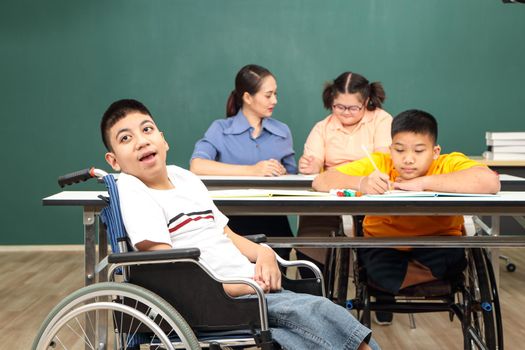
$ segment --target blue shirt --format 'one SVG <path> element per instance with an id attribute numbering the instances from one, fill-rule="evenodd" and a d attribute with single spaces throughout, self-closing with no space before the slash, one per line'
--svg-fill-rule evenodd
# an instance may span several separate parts
<path id="1" fill-rule="evenodd" d="M 266 118 L 262 119 L 262 129 L 260 135 L 256 138 L 251 137 L 254 129 L 249 123 L 240 109 L 237 115 L 224 119 L 216 120 L 212 123 L 202 139 L 196 143 L 191 159 L 198 158 L 213 160 L 224 163 L 242 165 L 253 165 L 263 160 L 275 159 L 281 162 L 289 174 L 297 174 L 297 168 L 294 156 L 293 143 L 291 132 L 287 125 L 274 119 Z"/>

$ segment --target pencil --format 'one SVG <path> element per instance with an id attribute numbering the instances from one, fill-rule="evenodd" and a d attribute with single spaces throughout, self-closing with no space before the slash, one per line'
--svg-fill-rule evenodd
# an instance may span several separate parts
<path id="1" fill-rule="evenodd" d="M 379 173 L 380 171 L 370 154 L 367 149 L 365 145 L 362 144 L 361 147 L 372 164 L 375 170 L 377 170 Z"/>
<path id="2" fill-rule="evenodd" d="M 362 144 L 361 147 L 367 156 L 376 171 L 381 172 L 377 166 L 371 155 L 368 151 L 365 145 Z M 392 185 L 390 181 L 388 181 L 388 190 L 384 193 L 389 193 L 392 188 Z"/>

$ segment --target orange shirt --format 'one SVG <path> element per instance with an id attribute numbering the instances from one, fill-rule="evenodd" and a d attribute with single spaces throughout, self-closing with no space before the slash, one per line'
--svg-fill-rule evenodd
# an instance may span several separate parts
<path id="1" fill-rule="evenodd" d="M 391 130 L 392 116 L 384 110 L 378 108 L 373 111 L 366 111 L 364 116 L 352 131 L 346 130 L 336 116 L 330 115 L 323 120 L 317 123 L 311 131 L 304 146 L 304 155 L 311 156 L 323 161 L 325 169 L 331 168 L 347 162 L 356 160 L 366 156 L 360 145 L 365 145 L 370 152 L 383 148 L 389 147 L 391 143 Z"/>
<path id="2" fill-rule="evenodd" d="M 450 235 L 462 235 L 463 216 L 366 216 L 363 225 L 365 236 L 384 237 Z M 484 165 L 470 159 L 463 154 L 455 153 L 440 155 L 438 159 L 433 161 L 427 173 L 429 175 L 445 174 Z M 360 160 L 337 167 L 337 170 L 348 175 L 357 176 L 367 176 L 375 170 L 368 157 Z M 380 171 L 390 176 L 390 180 L 393 181 L 400 175 L 394 168 L 390 154 L 380 153 L 374 153 L 372 156 Z"/>

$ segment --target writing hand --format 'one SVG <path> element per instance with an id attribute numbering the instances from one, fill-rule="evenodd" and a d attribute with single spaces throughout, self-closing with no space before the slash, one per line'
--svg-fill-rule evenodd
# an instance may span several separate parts
<path id="1" fill-rule="evenodd" d="M 390 183 L 388 175 L 387 175 L 377 170 L 362 179 L 360 183 L 359 190 L 364 193 L 371 194 L 382 194 L 390 190 Z"/>

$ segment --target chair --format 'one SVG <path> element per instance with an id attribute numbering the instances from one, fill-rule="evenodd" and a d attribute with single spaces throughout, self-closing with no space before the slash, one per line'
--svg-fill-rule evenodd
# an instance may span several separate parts
<path id="1" fill-rule="evenodd" d="M 103 198 L 109 205 L 101 211 L 101 218 L 106 228 L 113 253 L 107 257 L 109 282 L 98 283 L 80 289 L 61 301 L 49 314 L 35 338 L 33 349 L 50 349 L 57 346 L 69 349 L 90 348 L 138 349 L 148 345 L 151 349 L 200 348 L 220 349 L 224 346 L 239 348 L 255 345 L 263 349 L 279 349 L 278 345 L 273 342 L 268 325 L 266 300 L 263 292 L 255 282 L 247 278 L 221 279 L 199 258 L 200 252 L 197 248 L 141 252 L 132 251 L 121 217 L 117 188 L 114 176 L 93 168 L 71 174 L 58 180 L 61 185 L 72 184 L 93 177 L 103 178 L 108 190 L 109 198 Z M 283 288 L 295 291 L 325 296 L 322 275 L 315 265 L 306 261 L 286 261 L 277 257 L 280 264 L 286 267 L 296 266 L 311 267 L 317 277 L 312 279 L 291 280 L 283 276 L 282 281 Z M 222 283 L 242 283 L 250 285 L 256 292 L 256 298 L 231 298 L 224 291 Z M 257 242 L 265 241 L 265 237 L 261 235 L 251 238 Z"/>
<path id="2" fill-rule="evenodd" d="M 296 250 L 300 258 L 314 262 L 323 272 L 325 284 L 326 296 L 340 305 L 344 305 L 346 298 L 347 280 L 348 274 L 339 275 L 340 272 L 348 270 L 349 266 L 349 257 L 347 249 L 333 248 L 300 248 Z M 330 237 L 353 236 L 353 216 L 349 215 L 343 215 L 341 216 L 300 216 L 298 222 L 297 237 Z M 308 273 L 304 274 L 301 270 L 302 275 L 308 276 Z"/>
<path id="3" fill-rule="evenodd" d="M 498 293 L 491 262 L 485 249 L 466 248 L 467 267 L 461 274 L 447 280 L 439 280 L 408 287 L 401 290 L 395 295 L 384 292 L 370 285 L 367 281 L 366 268 L 360 263 L 358 250 L 353 250 L 353 267 L 355 291 L 355 298 L 347 301 L 347 308 L 357 310 L 358 318 L 366 326 L 371 327 L 371 311 L 380 311 L 412 314 L 426 312 L 449 312 L 451 322 L 455 315 L 460 321 L 464 338 L 464 349 L 503 349 L 503 333 Z M 362 227 L 363 217 L 354 217 L 356 235 L 362 235 Z M 372 301 L 372 297 L 382 300 L 381 302 Z"/>

